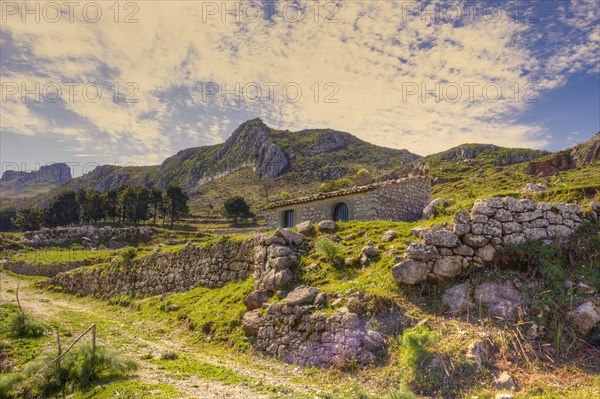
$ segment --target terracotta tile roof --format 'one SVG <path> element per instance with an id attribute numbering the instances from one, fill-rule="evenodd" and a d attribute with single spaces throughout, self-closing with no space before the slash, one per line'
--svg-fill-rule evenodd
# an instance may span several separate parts
<path id="1" fill-rule="evenodd" d="M 330 198 L 343 196 L 353 194 L 370 191 L 382 186 L 394 184 L 399 184 L 404 183 L 410 180 L 422 179 L 425 177 L 411 177 L 407 178 L 403 178 L 394 180 L 389 180 L 382 182 L 377 182 L 362 186 L 355 186 L 336 191 L 315 194 L 294 199 L 274 202 L 269 204 L 265 209 L 272 209 L 292 205 L 320 200 Z"/>

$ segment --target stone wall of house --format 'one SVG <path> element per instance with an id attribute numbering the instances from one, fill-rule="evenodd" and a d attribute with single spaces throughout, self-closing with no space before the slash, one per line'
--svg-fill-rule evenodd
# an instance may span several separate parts
<path id="1" fill-rule="evenodd" d="M 392 272 L 397 284 L 416 284 L 430 278 L 452 278 L 458 276 L 462 270 L 472 264 L 482 265 L 495 259 L 497 251 L 504 247 L 540 240 L 553 241 L 567 238 L 585 221 L 598 221 L 600 210 L 600 204 L 596 203 L 591 204 L 591 210 L 587 211 L 574 204 L 553 204 L 542 202 L 536 204 L 527 199 L 520 200 L 510 197 L 496 198 L 475 201 L 470 212 L 462 211 L 456 213 L 453 222 L 449 227 L 417 228 L 415 233 L 421 240 L 408 246 L 405 252 L 404 260 L 393 267 Z"/>
<path id="2" fill-rule="evenodd" d="M 407 178 L 381 183 L 372 184 L 367 191 L 344 194 L 287 205 L 268 210 L 266 217 L 266 227 L 271 230 L 281 226 L 284 212 L 290 210 L 294 210 L 294 225 L 306 221 L 317 223 L 322 220 L 332 219 L 334 210 L 338 204 L 343 203 L 349 207 L 349 219 L 363 221 L 377 220 L 410 221 L 420 218 L 423 210 L 430 201 L 431 191 L 431 181 L 427 178 Z"/>
<path id="3" fill-rule="evenodd" d="M 397 183 L 384 185 L 377 187 L 372 193 L 372 197 L 374 201 L 376 214 L 374 219 L 379 220 L 404 221 L 413 221 L 421 218 L 423 210 L 428 204 L 431 198 L 431 180 L 428 178 L 411 178 L 402 180 Z"/>

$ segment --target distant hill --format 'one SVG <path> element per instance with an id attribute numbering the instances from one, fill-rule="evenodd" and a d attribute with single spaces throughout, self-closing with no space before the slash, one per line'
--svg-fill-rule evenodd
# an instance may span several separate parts
<path id="1" fill-rule="evenodd" d="M 39 170 L 30 172 L 9 170 L 5 171 L 0 179 L 0 196 L 2 201 L 29 198 L 62 186 L 69 182 L 72 178 L 70 169 L 68 165 L 64 163 L 56 163 L 42 166 Z"/>
<path id="2" fill-rule="evenodd" d="M 327 129 L 310 129 L 294 132 L 273 129 L 257 118 L 241 124 L 224 143 L 210 146 L 187 148 L 168 158 L 160 165 L 140 167 L 123 167 L 104 165 L 83 176 L 71 180 L 65 187 L 77 190 L 84 188 L 90 188 L 102 191 L 128 184 L 138 184 L 163 188 L 172 183 L 180 185 L 200 203 L 206 195 L 209 203 L 215 197 L 227 196 L 231 192 L 244 194 L 255 201 L 258 197 L 257 191 L 261 179 L 273 179 L 277 191 L 289 191 L 295 194 L 313 191 L 321 182 L 351 175 L 363 167 L 377 175 L 420 158 L 406 150 L 381 147 L 366 142 L 348 133 Z M 45 203 L 43 196 L 38 199 L 38 204 Z M 229 186 L 220 183 L 227 180 Z"/>
<path id="3" fill-rule="evenodd" d="M 192 196 L 192 210 L 216 211 L 227 197 L 241 194 L 252 203 L 265 199 L 264 180 L 270 181 L 270 200 L 276 199 L 281 192 L 289 192 L 293 197 L 313 193 L 323 181 L 351 176 L 364 167 L 380 180 L 384 180 L 412 175 L 431 175 L 434 183 L 433 195 L 466 200 L 475 195 L 493 195 L 501 193 L 518 193 L 526 183 L 537 183 L 551 186 L 555 190 L 569 191 L 573 188 L 582 189 L 584 196 L 594 195 L 600 179 L 600 132 L 587 142 L 568 150 L 555 153 L 545 151 L 517 148 L 505 148 L 490 144 L 464 144 L 439 153 L 423 157 L 413 154 L 406 150 L 386 148 L 367 143 L 348 133 L 327 129 L 310 129 L 293 132 L 273 129 L 257 118 L 241 124 L 224 143 L 210 146 L 187 148 L 168 158 L 160 165 L 137 167 L 102 166 L 85 175 L 68 181 L 63 187 L 74 189 L 90 188 L 102 191 L 128 184 L 138 184 L 163 188 L 172 183 L 180 185 Z M 59 185 L 54 183 L 29 189 L 28 194 L 41 194 L 28 201 L 19 201 L 19 206 L 44 205 Z M 24 190 L 2 190 L 3 202 Z M 558 174 L 555 184 L 548 178 Z"/>

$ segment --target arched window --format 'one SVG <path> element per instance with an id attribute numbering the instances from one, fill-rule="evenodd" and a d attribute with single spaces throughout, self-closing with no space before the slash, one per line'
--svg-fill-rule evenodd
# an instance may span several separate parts
<path id="1" fill-rule="evenodd" d="M 345 221 L 349 220 L 349 212 L 348 207 L 345 203 L 341 203 L 335 206 L 333 213 L 333 220 L 336 221 Z"/>

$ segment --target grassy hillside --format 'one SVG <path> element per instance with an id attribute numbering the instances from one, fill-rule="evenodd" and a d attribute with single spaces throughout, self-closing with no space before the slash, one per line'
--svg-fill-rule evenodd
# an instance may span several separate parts
<path id="1" fill-rule="evenodd" d="M 340 239 L 341 257 L 358 257 L 363 246 L 372 240 L 382 254 L 365 265 L 329 261 L 314 248 L 302 259 L 295 285 L 304 284 L 315 286 L 341 301 L 331 301 L 324 312 L 332 312 L 342 305 L 371 318 L 370 327 L 388 332 L 389 352 L 376 366 L 365 369 L 321 370 L 284 365 L 255 355 L 241 329 L 242 299 L 253 290 L 252 278 L 216 289 L 198 288 L 188 292 L 143 298 L 122 296 L 106 301 L 37 290 L 30 285 L 37 280 L 2 272 L 3 290 L 0 294 L 3 301 L 14 303 L 16 285 L 21 284 L 23 307 L 45 325 L 60 329 L 63 342 L 67 345 L 91 323 L 97 323 L 99 343 L 136 361 L 141 369 L 128 375 L 104 375 L 99 383 L 74 392 L 74 398 L 111 398 L 118 392 L 125 397 L 138 398 L 200 397 L 202 389 L 219 390 L 230 397 L 352 399 L 363 399 L 496 397 L 493 378 L 500 370 L 507 371 L 517 380 L 519 391 L 514 395 L 518 399 L 588 399 L 600 392 L 598 350 L 576 337 L 562 315 L 591 298 L 591 294 L 566 288 L 564 280 L 580 281 L 597 288 L 600 283 L 600 232 L 597 226 L 588 225 L 566 245 L 550 247 L 531 244 L 508 251 L 504 263 L 469 272 L 465 277 L 475 282 L 517 281 L 521 290 L 526 293 L 525 313 L 513 322 L 499 322 L 478 311 L 463 317 L 449 317 L 439 302 L 443 290 L 458 282 L 427 282 L 420 286 L 397 287 L 389 270 L 412 238 L 409 231 L 416 226 L 447 222 L 451 217 L 443 216 L 427 222 L 342 222 L 335 234 Z M 15 338 L 2 331 L 2 350 L 16 369 L 24 367 L 44 351 L 55 349 L 55 337 Z M 481 367 L 465 356 L 468 345 L 481 340 L 491 349 Z M 399 330 L 386 330 L 385 320 L 374 316 L 393 302 L 398 305 L 391 322 L 401 325 Z M 544 328 L 540 339 L 532 342 L 525 337 L 532 320 Z M 400 233 L 392 242 L 381 242 L 380 236 L 390 228 Z M 3 305 L 0 312 L 6 315 L 15 311 L 15 305 Z M 149 253 L 153 247 L 142 247 L 138 256 Z M 9 374 L 0 371 L 0 387 Z M 354 299 L 359 292 L 367 296 L 361 301 Z"/>

